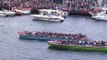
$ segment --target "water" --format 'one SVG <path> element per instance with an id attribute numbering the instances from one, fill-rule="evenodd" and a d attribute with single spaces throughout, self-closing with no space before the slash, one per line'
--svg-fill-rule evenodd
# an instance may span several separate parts
<path id="1" fill-rule="evenodd" d="M 80 33 L 88 35 L 88 38 L 94 40 L 107 40 L 107 21 L 98 21 L 94 20 L 89 17 L 85 16 L 70 16 L 66 18 L 64 22 L 51 22 L 37 21 L 33 21 L 33 18 L 31 16 L 27 15 L 23 16 L 9 17 L 0 17 L 0 60 L 107 60 L 107 53 L 91 52 L 84 52 L 68 51 L 62 51 L 50 49 L 48 49 L 48 45 L 47 42 L 43 42 L 34 40 L 33 41 L 27 40 L 20 40 L 18 35 L 17 32 L 22 31 L 44 31 L 55 32 L 72 33 Z"/>

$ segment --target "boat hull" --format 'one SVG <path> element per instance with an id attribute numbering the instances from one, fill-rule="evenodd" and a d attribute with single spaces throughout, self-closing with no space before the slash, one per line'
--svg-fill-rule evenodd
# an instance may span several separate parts
<path id="1" fill-rule="evenodd" d="M 54 40 L 61 40 L 65 38 L 55 38 L 43 37 L 31 36 L 21 36 L 18 38 L 28 40 L 41 40 L 45 41 Z"/>
<path id="2" fill-rule="evenodd" d="M 15 12 L 11 11 L 0 11 L 0 16 L 14 16 L 15 14 Z"/>
<path id="3" fill-rule="evenodd" d="M 51 48 L 63 50 L 67 50 L 78 51 L 87 51 L 100 52 L 107 52 L 107 48 L 101 47 L 91 47 L 79 46 L 74 46 L 62 45 L 50 43 L 48 43 L 50 49 Z"/>
<path id="4" fill-rule="evenodd" d="M 53 19 L 49 18 L 51 19 L 43 18 L 36 18 L 38 17 L 34 18 L 34 22 L 36 20 L 48 21 L 52 21 L 59 22 L 63 22 L 64 20 Z"/>
<path id="5" fill-rule="evenodd" d="M 102 20 L 107 21 L 107 17 L 99 16 L 92 16 L 93 19 L 98 20 Z"/>
<path id="6" fill-rule="evenodd" d="M 62 17 L 50 16 L 37 15 L 32 15 L 34 18 L 34 20 L 39 20 L 46 21 L 50 21 L 63 22 L 64 20 L 64 18 Z"/>

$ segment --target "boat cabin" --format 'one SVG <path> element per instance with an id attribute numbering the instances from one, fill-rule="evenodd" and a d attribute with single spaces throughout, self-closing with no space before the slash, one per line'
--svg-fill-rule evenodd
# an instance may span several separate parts
<path id="1" fill-rule="evenodd" d="M 40 10 L 40 14 L 47 15 L 59 15 L 61 13 L 57 10 L 45 9 L 40 9 L 39 12 Z"/>

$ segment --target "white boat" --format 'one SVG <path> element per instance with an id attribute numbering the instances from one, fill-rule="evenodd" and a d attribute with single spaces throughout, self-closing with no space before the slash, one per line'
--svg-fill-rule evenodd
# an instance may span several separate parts
<path id="1" fill-rule="evenodd" d="M 24 10 L 16 9 L 13 11 L 20 13 L 24 15 L 30 14 L 30 10 Z"/>
<path id="2" fill-rule="evenodd" d="M 15 14 L 15 12 L 7 10 L 2 10 L 4 11 L 0 11 L 0 16 L 14 16 Z"/>
<path id="3" fill-rule="evenodd" d="M 94 15 L 95 14 L 92 14 L 92 18 L 98 20 L 107 20 L 107 12 L 106 14 L 107 10 L 104 10 L 100 12 Z"/>
<path id="4" fill-rule="evenodd" d="M 36 20 L 40 20 L 51 21 L 61 21 L 59 22 L 64 21 L 64 17 L 59 16 L 55 16 L 49 15 L 51 16 L 47 15 L 31 15 L 35 17 L 34 19 Z"/>
<path id="5" fill-rule="evenodd" d="M 57 10 L 45 9 L 40 9 L 39 12 L 40 10 L 40 14 L 31 15 L 33 16 L 35 20 L 39 20 L 52 21 L 60 21 L 60 22 L 64 21 L 64 17 L 63 13 L 65 12 L 61 12 Z M 65 16 L 66 16 L 66 15 L 65 14 Z"/>

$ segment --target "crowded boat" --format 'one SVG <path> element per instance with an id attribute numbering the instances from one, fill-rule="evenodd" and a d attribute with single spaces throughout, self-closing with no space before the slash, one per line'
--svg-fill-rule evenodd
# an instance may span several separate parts
<path id="1" fill-rule="evenodd" d="M 104 40 L 99 41 L 87 40 L 57 40 L 53 41 L 48 41 L 49 47 L 61 49 L 69 50 L 82 51 L 90 51 L 103 52 L 107 52 L 107 41 L 102 41 Z"/>
<path id="2" fill-rule="evenodd" d="M 56 41 L 49 41 L 56 44 L 66 45 L 77 46 L 83 46 L 92 47 L 90 46 L 97 47 L 107 47 L 107 41 L 103 41 L 102 39 L 102 41 L 98 41 L 86 40 L 58 40 L 60 41 L 54 40 Z"/>
<path id="3" fill-rule="evenodd" d="M 72 34 L 68 33 L 70 34 L 65 33 L 61 33 L 47 32 L 30 32 L 24 31 L 26 32 L 19 32 L 19 34 L 20 38 L 25 39 L 38 40 L 53 40 L 58 39 L 59 40 L 63 39 L 67 39 L 76 40 L 74 39 L 79 40 L 86 40 L 87 38 L 87 36 L 82 34 Z"/>

